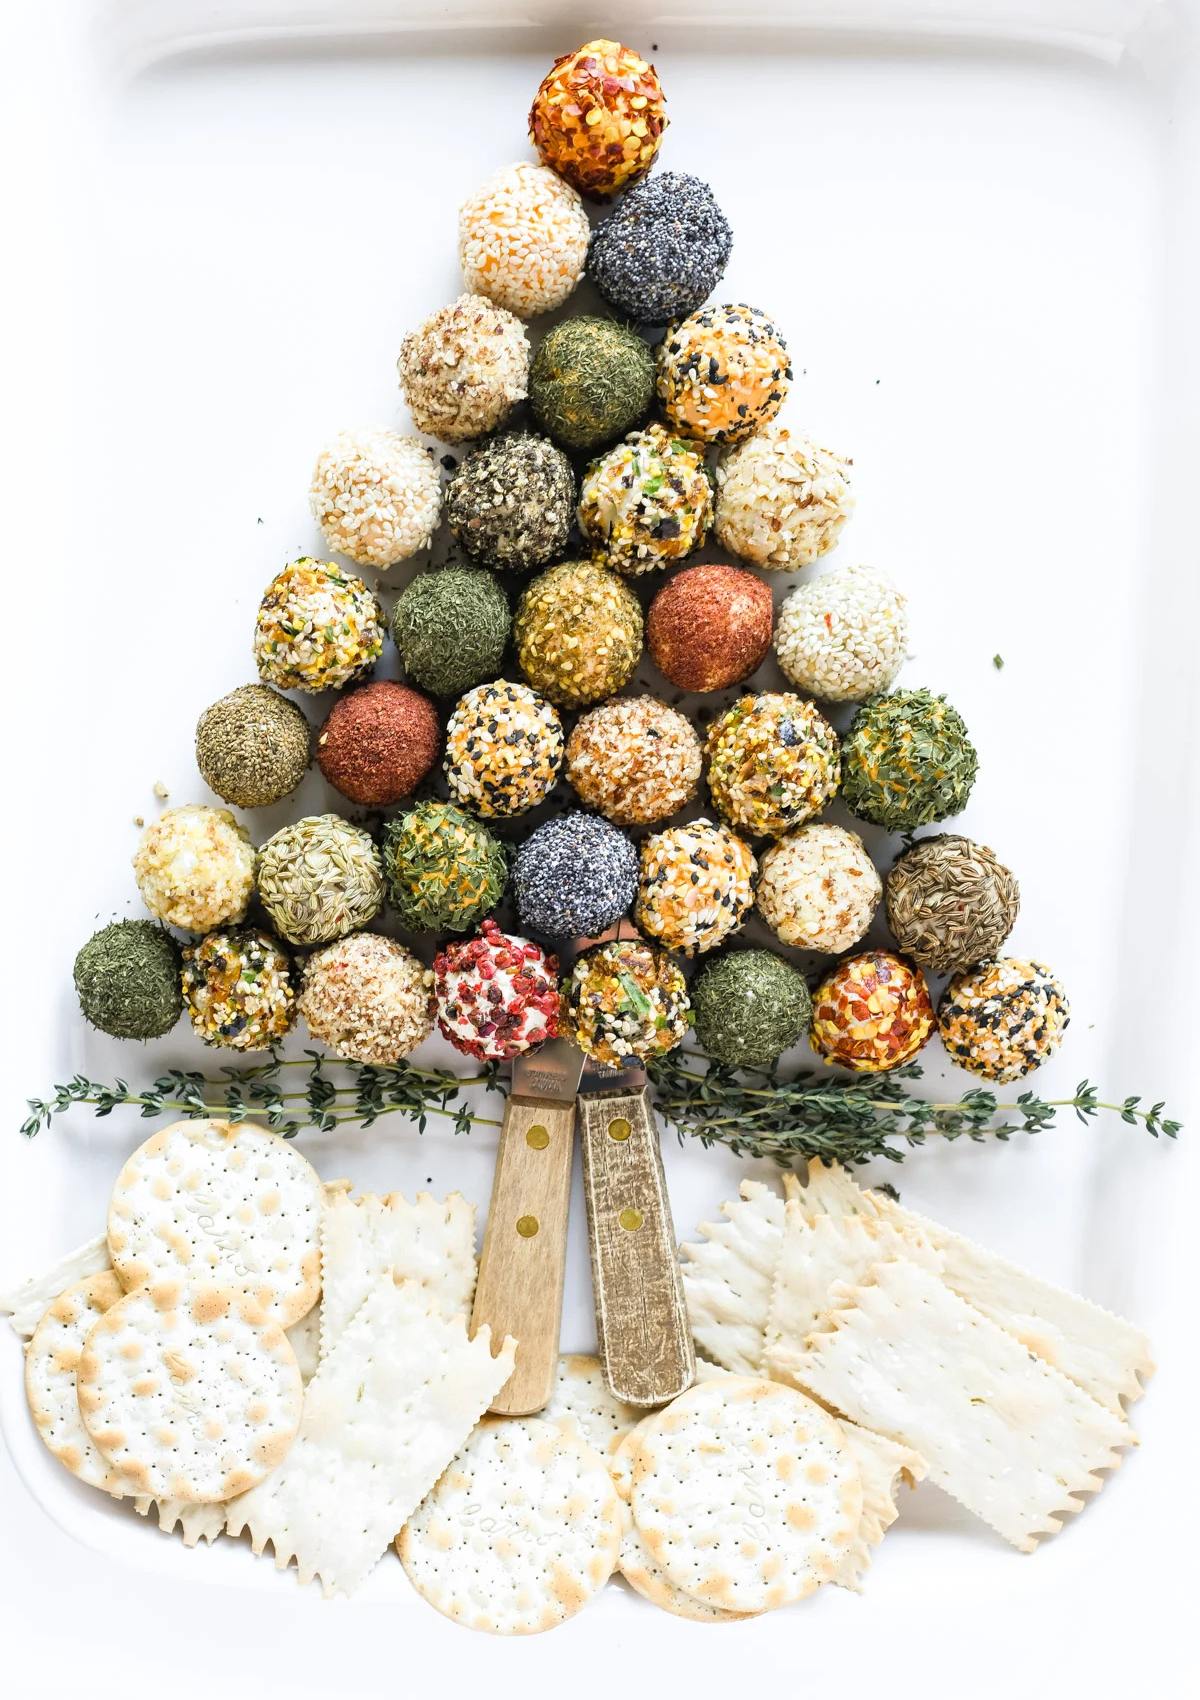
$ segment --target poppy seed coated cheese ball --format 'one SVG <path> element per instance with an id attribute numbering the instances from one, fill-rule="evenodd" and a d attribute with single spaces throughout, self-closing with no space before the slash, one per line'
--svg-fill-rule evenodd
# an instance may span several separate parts
<path id="1" fill-rule="evenodd" d="M 83 1016 L 93 1027 L 115 1038 L 145 1040 L 167 1034 L 175 1025 L 181 1012 L 180 949 L 172 937 L 157 923 L 146 920 L 128 920 L 109 924 L 97 932 L 78 950 L 73 969 L 74 984 Z"/>
<path id="2" fill-rule="evenodd" d="M 752 902 L 756 861 L 748 845 L 727 829 L 702 819 L 649 836 L 641 845 L 639 889 L 634 919 L 639 929 L 669 949 L 693 955 L 712 949 L 739 927 Z"/>
<path id="3" fill-rule="evenodd" d="M 328 943 L 369 924 L 383 904 L 383 876 L 379 853 L 369 834 L 333 813 L 303 818 L 281 829 L 262 846 L 259 859 L 259 895 L 276 932 L 290 944 L 308 946 Z"/>
<path id="4" fill-rule="evenodd" d="M 444 514 L 451 531 L 472 557 L 486 567 L 523 573 L 546 565 L 564 553 L 573 520 L 576 494 L 575 476 L 567 456 L 547 439 L 527 432 L 511 432 L 492 440 L 469 454 L 448 481 Z"/>
<path id="5" fill-rule="evenodd" d="M 429 801 L 388 822 L 384 830 L 383 857 L 390 898 L 403 926 L 415 931 L 466 932 L 499 903 L 507 880 L 508 864 L 504 847 L 481 823 L 452 803 Z"/>
<path id="6" fill-rule="evenodd" d="M 393 1067 L 414 1051 L 432 1029 L 432 975 L 417 958 L 400 944 L 379 934 L 359 933 L 315 951 L 306 964 L 298 1007 L 314 1040 L 329 1046 L 342 1059 L 376 1067 Z"/>
<path id="7" fill-rule="evenodd" d="M 668 423 L 683 436 L 718 443 L 736 443 L 750 436 L 775 416 L 785 399 L 792 373 L 786 345 L 770 319 L 759 309 L 740 303 L 704 308 L 670 325 L 656 355 L 657 394 Z"/>
<path id="8" fill-rule="evenodd" d="M 978 769 L 978 758 L 960 714 L 942 697 L 923 690 L 907 690 L 871 698 L 854 717 L 843 745 L 843 802 L 853 815 L 891 831 L 907 831 L 958 814 L 966 806 Z"/>
<path id="9" fill-rule="evenodd" d="M 544 164 L 590 199 L 605 200 L 650 170 L 667 124 L 664 96 L 654 68 L 635 51 L 612 39 L 599 38 L 556 60 L 537 90 L 529 116 L 529 135 Z"/>
<path id="10" fill-rule="evenodd" d="M 791 683 L 800 690 L 830 702 L 860 701 L 891 688 L 903 663 L 908 639 L 907 598 L 882 575 L 865 565 L 841 566 L 793 590 L 780 607 L 774 642 L 779 667 Z"/>
<path id="11" fill-rule="evenodd" d="M 146 906 L 157 919 L 187 931 L 203 933 L 226 922 L 240 922 L 245 915 L 255 884 L 255 852 L 245 829 L 229 811 L 197 804 L 167 810 L 143 832 L 133 863 L 138 889 Z"/>
<path id="12" fill-rule="evenodd" d="M 527 681 L 558 706 L 570 708 L 588 706 L 618 692 L 632 676 L 642 653 L 643 615 L 636 596 L 618 576 L 596 562 L 562 562 L 534 580 L 522 595 L 513 627 L 518 663 Z"/>
<path id="13" fill-rule="evenodd" d="M 938 1009 L 938 1032 L 947 1053 L 960 1068 L 996 1083 L 1011 1083 L 1038 1068 L 1058 1049 L 1070 1020 L 1070 1007 L 1062 985 L 1046 966 L 1027 959 L 999 958 L 979 965 L 952 978 Z"/>
<path id="14" fill-rule="evenodd" d="M 836 955 L 854 947 L 867 932 L 882 895 L 881 881 L 860 837 L 838 825 L 813 821 L 790 832 L 763 853 L 756 902 L 762 918 L 784 945 Z"/>
<path id="15" fill-rule="evenodd" d="M 886 951 L 869 951 L 845 959 L 829 973 L 813 995 L 812 1049 L 828 1061 L 857 1072 L 884 1072 L 910 1061 L 934 1033 L 935 1020 L 926 984 L 920 969 Z"/>
<path id="16" fill-rule="evenodd" d="M 584 804 L 619 826 L 643 825 L 667 818 L 685 806 L 697 792 L 702 770 L 701 743 L 687 718 L 653 697 L 616 698 L 589 711 L 579 719 L 568 741 L 566 777 Z"/>
<path id="17" fill-rule="evenodd" d="M 371 671 L 382 652 L 387 622 L 378 599 L 361 579 L 332 565 L 304 557 L 288 565 L 270 582 L 260 604 L 255 626 L 254 653 L 261 679 L 282 689 L 298 689 L 310 693 L 339 688 Z"/>
<path id="18" fill-rule="evenodd" d="M 499 670 L 511 631 L 511 613 L 507 599 L 492 573 L 482 569 L 448 567 L 420 574 L 411 581 L 397 601 L 393 612 L 392 632 L 405 672 L 414 684 L 438 697 L 456 697 L 475 685 L 495 676 Z"/>
<path id="19" fill-rule="evenodd" d="M 770 648 L 773 617 L 772 595 L 768 586 L 745 569 L 714 563 L 694 566 L 677 573 L 655 594 L 647 618 L 647 640 L 653 661 L 666 678 L 683 690 L 700 694 L 720 690 L 747 679 L 764 660 Z"/>
<path id="20" fill-rule="evenodd" d="M 689 315 L 704 303 L 720 281 L 733 248 L 730 228 L 708 185 L 691 174 L 661 171 L 630 189 L 599 225 L 592 238 L 587 264 L 589 278 L 615 310 L 637 322 L 656 325 Z"/>
<path id="21" fill-rule="evenodd" d="M 589 220 L 577 192 L 547 167 L 523 162 L 507 166 L 488 179 L 459 209 L 458 254 L 466 288 L 525 320 L 552 311 L 568 298 L 583 276 L 590 238 Z"/>
<path id="22" fill-rule="evenodd" d="M 453 942 L 438 953 L 433 966 L 438 1029 L 455 1049 L 480 1061 L 506 1061 L 535 1049 L 559 1033 L 558 960 L 531 941 L 504 933 L 491 918 L 484 921 L 480 934 L 466 941 Z"/>
<path id="23" fill-rule="evenodd" d="M 583 480 L 578 518 L 584 535 L 602 552 L 606 564 L 625 574 L 635 576 L 684 558 L 704 542 L 712 517 L 712 489 L 701 447 L 674 437 L 659 424 L 634 433 L 589 466 Z"/>
<path id="24" fill-rule="evenodd" d="M 779 836 L 820 812 L 837 792 L 840 772 L 839 741 L 832 727 L 811 703 L 790 693 L 767 693 L 742 697 L 713 724 L 706 745 L 709 790 L 719 811 L 733 826 L 753 836 Z"/>
<path id="25" fill-rule="evenodd" d="M 540 804 L 554 785 L 563 756 L 564 734 L 558 713 L 543 697 L 523 684 L 500 680 L 474 688 L 460 699 L 448 722 L 444 768 L 450 790 L 456 801 L 484 818 L 520 815 Z"/>
<path id="26" fill-rule="evenodd" d="M 729 551 L 763 570 L 798 569 L 811 564 L 833 547 L 855 504 L 849 481 L 849 461 L 775 421 L 755 435 L 725 450 L 717 461 L 715 530 L 718 541 Z"/>
<path id="27" fill-rule="evenodd" d="M 355 689 L 335 703 L 316 739 L 316 760 L 325 779 L 350 801 L 372 809 L 390 806 L 413 792 L 436 765 L 440 742 L 440 725 L 436 709 L 426 697 L 404 685 L 389 681 L 376 681 Z"/>
<path id="28" fill-rule="evenodd" d="M 804 977 L 786 961 L 769 951 L 755 949 L 729 951 L 702 966 L 690 990 L 697 1042 L 708 1056 L 730 1068 L 771 1068 L 780 1055 L 808 1034 L 811 1021 L 811 1000 Z"/>
<path id="29" fill-rule="evenodd" d="M 284 1038 L 294 1020 L 295 996 L 289 956 L 268 933 L 252 927 L 214 931 L 196 945 L 184 948 L 183 989 L 192 1029 L 205 1044 L 238 1050 L 265 1049 Z"/>
<path id="30" fill-rule="evenodd" d="M 654 393 L 654 360 L 646 344 L 632 331 L 609 320 L 596 317 L 578 317 L 564 321 L 549 331 L 533 359 L 529 385 L 530 402 L 536 422 L 557 442 L 573 452 L 593 453 L 610 445 L 640 423 L 649 411 Z"/>
<path id="31" fill-rule="evenodd" d="M 887 919 L 900 948 L 928 972 L 958 972 L 997 955 L 1015 924 L 1019 909 L 1019 889 L 1014 877 L 989 848 L 960 835 L 940 834 L 920 840 L 897 859 L 886 880 Z"/>
<path id="32" fill-rule="evenodd" d="M 580 954 L 564 989 L 563 1022 L 582 1052 L 601 1063 L 616 1067 L 631 1058 L 650 1062 L 674 1049 L 688 1032 L 690 1012 L 685 977 L 665 951 L 636 938 L 606 941 Z"/>
<path id="33" fill-rule="evenodd" d="M 271 806 L 290 794 L 301 782 L 309 765 L 311 734 L 307 719 L 296 705 L 266 685 L 252 684 L 238 688 L 205 709 L 196 725 L 195 748 L 197 765 L 204 782 L 226 803 L 245 808 Z"/>
<path id="34" fill-rule="evenodd" d="M 329 547 L 346 555 L 358 564 L 384 570 L 428 547 L 439 519 L 441 500 L 439 473 L 429 449 L 417 438 L 381 428 L 341 431 L 318 457 L 310 485 L 310 507 Z"/>
<path id="35" fill-rule="evenodd" d="M 538 827 L 518 849 L 513 868 L 513 890 L 521 923 L 539 936 L 571 938 L 596 936 L 625 915 L 635 899 L 639 863 L 632 843 L 608 821 L 573 811 L 557 816 Z"/>
<path id="36" fill-rule="evenodd" d="M 404 338 L 398 362 L 400 382 L 417 429 L 448 443 L 458 443 L 486 434 L 500 425 L 527 393 L 529 372 L 529 345 L 524 327 L 518 318 L 479 295 L 463 294 L 453 303 L 439 310 Z"/>

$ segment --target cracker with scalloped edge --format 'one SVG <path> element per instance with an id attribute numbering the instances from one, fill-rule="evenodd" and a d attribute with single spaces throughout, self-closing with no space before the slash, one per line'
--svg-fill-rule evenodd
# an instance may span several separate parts
<path id="1" fill-rule="evenodd" d="M 28 1341 L 55 1300 L 70 1287 L 87 1278 L 112 1270 L 106 1238 L 99 1235 L 68 1252 L 47 1268 L 0 1296 L 0 1315 L 7 1315 L 11 1327 L 23 1340 Z"/>
<path id="2" fill-rule="evenodd" d="M 898 1515 L 897 1492 L 902 1481 L 911 1488 L 928 1473 L 925 1460 L 911 1449 L 842 1417 L 840 1424 L 847 1445 L 857 1461 L 863 1486 L 863 1509 L 856 1540 L 848 1550 L 833 1582 L 851 1591 L 861 1592 L 863 1578 L 871 1562 L 873 1552 Z"/>
<path id="3" fill-rule="evenodd" d="M 428 1289 L 434 1310 L 448 1318 L 469 1313 L 476 1279 L 475 1208 L 458 1192 L 439 1200 L 423 1191 L 412 1202 L 400 1194 L 351 1196 L 347 1194 L 327 1199 L 321 1225 L 321 1356 L 328 1353 L 382 1275 L 391 1271 L 397 1280 L 412 1279 Z"/>
<path id="4" fill-rule="evenodd" d="M 735 1374 L 756 1376 L 762 1368 L 763 1340 L 784 1226 L 784 1198 L 763 1182 L 743 1180 L 739 1198 L 721 1205 L 722 1221 L 700 1225 L 698 1240 L 680 1246 L 680 1265 L 692 1333 L 698 1347 L 711 1360 Z"/>

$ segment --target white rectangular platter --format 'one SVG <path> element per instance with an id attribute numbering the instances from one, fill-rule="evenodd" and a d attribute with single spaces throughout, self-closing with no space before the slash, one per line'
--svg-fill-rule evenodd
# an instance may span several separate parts
<path id="1" fill-rule="evenodd" d="M 190 756 L 198 710 L 251 675 L 249 632 L 261 588 L 287 557 L 319 548 L 304 498 L 315 449 L 341 425 L 404 420 L 393 365 L 403 331 L 457 292 L 455 209 L 490 170 L 527 154 L 523 115 L 549 59 L 597 33 L 621 34 L 656 60 L 672 115 L 662 164 L 709 178 L 736 232 L 721 298 L 764 305 L 786 330 L 797 373 L 788 418 L 854 456 L 858 506 L 838 554 L 885 568 L 910 593 L 914 649 L 901 681 L 945 691 L 966 717 L 983 762 L 963 825 L 1019 872 L 1024 906 L 1012 947 L 1053 965 L 1070 989 L 1075 1019 L 1062 1054 L 1035 1084 L 1053 1098 L 1086 1075 L 1117 1096 L 1140 1090 L 1188 1118 L 1197 952 L 1195 474 L 1199 6 L 1094 0 L 665 6 L 306 0 L 63 0 L 5 17 L 7 212 L 4 432 L 9 700 L 4 1100 L 0 1160 L 0 1287 L 100 1229 L 110 1179 L 148 1129 L 126 1112 L 101 1122 L 78 1110 L 30 1145 L 17 1135 L 25 1097 L 75 1073 L 148 1080 L 165 1066 L 219 1063 L 178 1034 L 143 1053 L 84 1032 L 69 991 L 72 953 L 100 920 L 139 912 L 127 861 L 160 779 L 175 802 L 206 800 Z M 931 1487 L 911 1496 L 859 1599 L 833 1591 L 774 1617 L 715 1630 L 663 1617 L 617 1586 L 558 1635 L 503 1646 L 445 1624 L 385 1561 L 355 1604 L 329 1607 L 235 1543 L 189 1553 L 59 1473 L 27 1422 L 16 1339 L 0 1337 L 0 1583 L 15 1626 L 0 1654 L 23 1694 L 87 1692 L 124 1694 L 170 1671 L 170 1692 L 386 1695 L 443 1680 L 605 1693 L 673 1681 L 707 1695 L 750 1681 L 849 1695 L 1093 1691 L 1183 1693 L 1184 1577 L 1196 1562 L 1180 1502 L 1193 1492 L 1195 1156 L 1112 1121 L 1085 1129 L 1068 1117 L 1056 1131 L 991 1148 L 933 1143 L 889 1177 L 911 1203 L 1145 1325 L 1162 1365 L 1137 1418 L 1144 1445 L 1077 1525 L 1032 1558 L 1018 1557 Z M 416 1131 L 394 1117 L 372 1129 L 300 1136 L 318 1170 L 376 1190 L 459 1189 L 486 1207 L 495 1135 Z M 676 1227 L 685 1238 L 755 1166 L 664 1138 Z M 588 1350 L 593 1338 L 582 1200 L 575 1197 L 563 1345 Z M 930 1054 L 926 1089 L 940 1097 L 972 1084 Z"/>

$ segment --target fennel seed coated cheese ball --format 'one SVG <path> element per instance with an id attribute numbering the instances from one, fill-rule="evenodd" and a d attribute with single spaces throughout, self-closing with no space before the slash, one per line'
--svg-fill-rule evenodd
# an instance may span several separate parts
<path id="1" fill-rule="evenodd" d="M 718 541 L 730 552 L 762 569 L 798 569 L 812 564 L 832 548 L 854 507 L 848 460 L 774 420 L 746 440 L 724 450 L 717 463 L 715 529 Z"/>
<path id="2" fill-rule="evenodd" d="M 558 1034 L 560 1000 L 557 959 L 532 941 L 504 933 L 490 917 L 483 923 L 480 933 L 468 940 L 452 942 L 438 953 L 433 967 L 437 1020 L 440 1033 L 460 1052 L 481 1061 L 506 1061 L 535 1049 Z"/>
<path id="3" fill-rule="evenodd" d="M 452 803 L 428 801 L 387 822 L 383 842 L 383 859 L 390 899 L 403 926 L 412 931 L 466 932 L 498 905 L 507 882 L 508 864 L 504 846 L 477 820 Z"/>
<path id="4" fill-rule="evenodd" d="M 1062 985 L 1046 966 L 1023 958 L 998 958 L 954 976 L 944 994 L 938 1012 L 938 1029 L 945 1051 L 960 1068 L 996 1083 L 1007 1083 L 1021 1078 L 1044 1064 L 1058 1048 L 1070 1020 L 1070 1007 Z"/>
<path id="5" fill-rule="evenodd" d="M 529 116 L 529 135 L 544 164 L 590 199 L 606 200 L 650 170 L 667 124 L 664 95 L 654 68 L 634 50 L 612 39 L 598 38 L 557 59 L 537 90 Z"/>
<path id="6" fill-rule="evenodd" d="M 820 812 L 837 792 L 840 774 L 839 741 L 835 732 L 811 702 L 788 693 L 767 692 L 742 697 L 713 724 L 706 744 L 709 789 L 716 807 L 728 823 L 752 836 L 778 837 Z"/>
<path id="7" fill-rule="evenodd" d="M 643 615 L 636 596 L 617 575 L 594 561 L 564 561 L 533 580 L 521 597 L 513 629 L 518 663 L 527 681 L 557 706 L 571 708 L 584 707 L 616 694 L 632 677 L 643 650 Z"/>
<path id="8" fill-rule="evenodd" d="M 653 660 L 663 675 L 682 690 L 695 693 L 713 692 L 741 682 L 757 670 L 770 649 L 774 607 L 770 589 L 763 581 L 744 569 L 717 562 L 692 566 L 676 574 L 655 594 L 647 618 L 647 641 Z"/>
<path id="9" fill-rule="evenodd" d="M 407 686 L 391 681 L 372 681 L 344 695 L 334 704 L 316 739 L 316 760 L 325 779 L 350 801 L 369 808 L 386 808 L 412 793 L 431 772 L 438 758 L 441 736 L 438 714 L 430 700 Z"/>
<path id="10" fill-rule="evenodd" d="M 740 926 L 752 902 L 756 861 L 748 845 L 726 828 L 702 819 L 649 836 L 641 846 L 639 887 L 634 919 L 638 928 L 668 949 L 692 956 L 714 948 Z"/>
<path id="11" fill-rule="evenodd" d="M 74 961 L 73 977 L 81 1011 L 90 1025 L 115 1038 L 145 1040 L 163 1035 L 174 1027 L 181 1013 L 180 950 L 174 939 L 159 924 L 148 920 L 125 920 L 102 927 L 81 947 Z"/>
<path id="12" fill-rule="evenodd" d="M 511 630 L 511 613 L 507 598 L 492 573 L 483 569 L 448 567 L 425 572 L 415 577 L 399 597 L 393 610 L 392 633 L 406 674 L 413 683 L 437 697 L 453 697 L 498 674 Z"/>
<path id="13" fill-rule="evenodd" d="M 554 310 L 565 302 L 582 278 L 590 239 L 589 221 L 578 193 L 546 166 L 523 162 L 509 165 L 490 177 L 460 208 L 458 223 L 458 257 L 467 289 L 526 320 Z"/>
<path id="14" fill-rule="evenodd" d="M 448 722 L 444 768 L 453 799 L 484 818 L 521 815 L 541 803 L 554 785 L 563 756 L 564 736 L 560 716 L 543 697 L 523 684 L 500 680 L 477 687 L 459 700 Z"/>
<path id="15" fill-rule="evenodd" d="M 432 1030 L 432 976 L 415 955 L 393 940 L 375 933 L 358 933 L 314 952 L 305 967 L 298 1008 L 313 1038 L 331 1048 L 340 1058 L 376 1067 L 393 1067 L 416 1049 Z"/>
<path id="16" fill-rule="evenodd" d="M 275 939 L 260 929 L 249 927 L 215 930 L 195 945 L 184 947 L 183 992 L 192 1027 L 204 1044 L 243 1051 L 268 1048 L 282 1039 L 292 1026 L 295 1010 L 295 996 L 290 959 Z"/>
<path id="17" fill-rule="evenodd" d="M 854 947 L 867 932 L 882 895 L 881 880 L 859 836 L 833 823 L 811 822 L 791 831 L 763 852 L 755 902 L 763 919 L 784 945 L 836 955 Z"/>
<path id="18" fill-rule="evenodd" d="M 910 1061 L 934 1033 L 935 1020 L 925 980 L 920 969 L 887 951 L 869 951 L 844 959 L 827 975 L 813 995 L 812 1048 L 826 1060 L 856 1072 L 884 1072 Z"/>
<path id="19" fill-rule="evenodd" d="M 587 262 L 588 278 L 616 311 L 639 323 L 655 325 L 686 316 L 700 307 L 716 287 L 728 262 L 732 246 L 732 232 L 708 185 L 691 174 L 660 171 L 633 186 L 594 231 Z"/>
<path id="20" fill-rule="evenodd" d="M 691 1020 L 686 980 L 667 952 L 640 939 L 621 939 L 601 943 L 580 954 L 567 981 L 563 1001 L 563 1024 L 581 1050 L 598 1062 L 617 1067 L 631 1058 L 652 1062 L 675 1048 L 686 1035 Z"/>
<path id="21" fill-rule="evenodd" d="M 310 509 L 329 547 L 361 565 L 384 570 L 428 547 L 438 522 L 441 506 L 440 478 L 430 450 L 418 439 L 379 427 L 342 430 L 319 454 L 310 485 Z"/>
<path id="22" fill-rule="evenodd" d="M 767 424 L 782 407 L 792 376 L 787 347 L 772 321 L 760 309 L 741 303 L 706 307 L 669 326 L 656 355 L 656 382 L 659 401 L 669 425 L 683 436 L 723 444 L 740 442 Z"/>
<path id="23" fill-rule="evenodd" d="M 769 950 L 732 950 L 706 962 L 697 975 L 690 990 L 696 1037 L 701 1049 L 711 1058 L 732 1068 L 771 1068 L 781 1054 L 807 1036 L 811 1021 L 811 1000 L 805 979 L 796 969 Z"/>
<path id="24" fill-rule="evenodd" d="M 446 489 L 445 516 L 450 529 L 469 554 L 483 566 L 522 573 L 549 564 L 565 552 L 574 514 L 576 491 L 575 476 L 567 456 L 548 439 L 528 432 L 508 432 L 472 451 L 453 474 Z"/>
<path id="25" fill-rule="evenodd" d="M 945 698 L 923 690 L 909 690 L 873 697 L 855 715 L 843 745 L 843 801 L 853 815 L 891 831 L 906 831 L 956 815 L 966 806 L 978 769 L 978 758 L 961 717 Z"/>
<path id="26" fill-rule="evenodd" d="M 928 972 L 959 972 L 997 955 L 1015 924 L 1019 909 L 1019 888 L 1013 875 L 988 847 L 957 834 L 938 834 L 922 839 L 900 856 L 886 878 L 887 920 L 900 949 Z"/>
<path id="27" fill-rule="evenodd" d="M 550 819 L 534 830 L 518 849 L 513 865 L 513 890 L 521 923 L 535 933 L 548 938 L 594 937 L 621 919 L 633 904 L 637 887 L 638 864 L 636 851 L 628 838 L 605 820 L 578 812 L 568 812 Z"/>
<path id="28" fill-rule="evenodd" d="M 520 319 L 479 295 L 464 293 L 449 305 L 438 310 L 404 338 L 397 365 L 401 386 L 417 429 L 448 443 L 467 441 L 496 429 L 527 394 L 529 371 L 529 343 Z"/>
<path id="29" fill-rule="evenodd" d="M 890 689 L 904 661 L 908 638 L 907 598 L 882 575 L 866 565 L 841 566 L 793 590 L 780 607 L 774 641 L 779 668 L 794 686 L 828 702 L 859 701 Z"/>
<path id="30" fill-rule="evenodd" d="M 380 601 L 361 579 L 334 566 L 304 556 L 283 569 L 269 584 L 258 609 L 254 639 L 254 653 L 261 680 L 282 689 L 298 689 L 310 693 L 339 688 L 371 671 L 382 653 L 386 624 Z"/>
<path id="31" fill-rule="evenodd" d="M 684 558 L 703 543 L 712 519 L 712 490 L 702 447 L 679 439 L 656 423 L 632 434 L 588 467 L 582 485 L 578 519 L 585 537 L 602 552 L 605 563 L 628 576 L 639 575 Z"/>
<path id="32" fill-rule="evenodd" d="M 632 331 L 607 319 L 583 316 L 566 320 L 549 331 L 534 356 L 529 381 L 530 404 L 537 423 L 557 442 L 573 452 L 594 453 L 614 443 L 642 421 L 649 411 L 654 393 L 654 359 L 645 343 Z"/>
<path id="33" fill-rule="evenodd" d="M 654 697 L 641 697 L 617 698 L 593 708 L 579 719 L 567 743 L 566 777 L 583 803 L 618 826 L 646 825 L 669 817 L 687 804 L 698 790 L 702 769 L 702 748 L 688 719 Z"/>
<path id="34" fill-rule="evenodd" d="M 228 810 L 199 805 L 187 805 L 168 810 L 145 829 L 132 862 L 138 887 L 145 905 L 158 920 L 190 932 L 204 933 L 224 923 L 242 921 L 255 888 L 255 852 L 245 829 Z"/>
<path id="35" fill-rule="evenodd" d="M 379 852 L 369 834 L 333 813 L 302 818 L 280 830 L 262 846 L 259 858 L 259 896 L 276 932 L 292 945 L 309 946 L 329 943 L 365 926 L 377 915 L 383 904 L 383 874 Z"/>
<path id="36" fill-rule="evenodd" d="M 306 717 L 294 703 L 266 685 L 252 684 L 237 688 L 204 710 L 196 726 L 195 751 L 198 769 L 207 786 L 225 802 L 245 809 L 274 805 L 295 790 L 303 779 L 310 760 L 311 733 Z"/>

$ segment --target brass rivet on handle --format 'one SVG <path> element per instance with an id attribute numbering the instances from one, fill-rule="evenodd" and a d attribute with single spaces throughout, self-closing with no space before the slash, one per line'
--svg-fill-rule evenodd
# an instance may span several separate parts
<path id="1" fill-rule="evenodd" d="M 618 1117 L 609 1122 L 607 1132 L 614 1141 L 624 1141 L 630 1137 L 632 1130 L 630 1121 L 623 1117 Z"/>
<path id="2" fill-rule="evenodd" d="M 643 1214 L 635 1208 L 627 1207 L 620 1212 L 618 1219 L 621 1227 L 630 1232 L 636 1232 L 643 1224 Z"/>
<path id="3" fill-rule="evenodd" d="M 526 1142 L 528 1146 L 536 1150 L 545 1150 L 550 1142 L 550 1136 L 546 1127 L 540 1124 L 534 1124 L 528 1130 L 526 1136 Z"/>
<path id="4" fill-rule="evenodd" d="M 516 1225 L 517 1233 L 524 1238 L 531 1238 L 539 1232 L 539 1223 L 536 1217 L 531 1215 L 526 1215 L 518 1218 Z"/>

